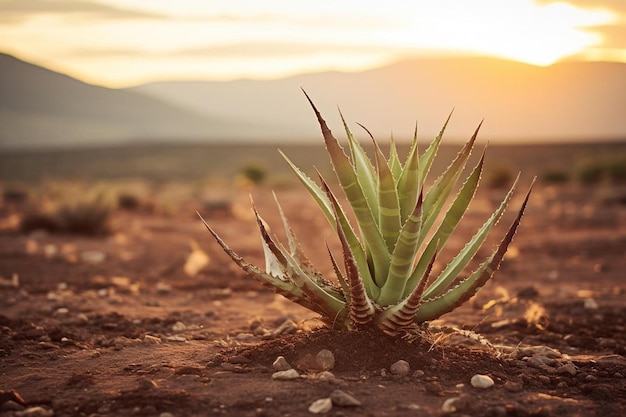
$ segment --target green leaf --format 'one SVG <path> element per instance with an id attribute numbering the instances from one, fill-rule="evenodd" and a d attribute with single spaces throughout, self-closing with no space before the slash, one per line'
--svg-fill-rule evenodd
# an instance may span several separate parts
<path id="1" fill-rule="evenodd" d="M 420 170 L 420 178 L 425 179 L 429 172 L 431 167 L 440 145 L 443 135 L 448 124 L 451 118 L 453 112 L 451 112 L 445 122 L 442 128 L 439 133 L 434 140 L 428 147 L 424 153 L 420 158 L 419 162 Z M 414 146 L 417 147 L 417 141 L 415 138 L 414 142 Z"/>
<path id="2" fill-rule="evenodd" d="M 301 182 L 309 192 L 333 228 L 335 227 L 335 218 L 334 220 L 332 205 L 325 194 L 316 183 L 312 180 L 297 167 L 280 149 L 279 152 L 285 160 Z"/>
<path id="3" fill-rule="evenodd" d="M 499 267 L 502 260 L 517 230 L 529 199 L 535 180 L 533 180 L 520 209 L 515 219 L 509 228 L 505 236 L 491 256 L 484 262 L 470 276 L 455 287 L 449 290 L 444 294 L 423 302 L 415 318 L 415 322 L 419 323 L 435 319 L 453 310 L 467 301 L 488 281 Z"/>
<path id="4" fill-rule="evenodd" d="M 397 184 L 400 177 L 402 170 L 402 166 L 397 149 L 393 135 L 392 134 L 390 138 L 389 153 L 389 166 L 394 178 Z"/>
<path id="5" fill-rule="evenodd" d="M 450 195 L 462 172 L 470 155 L 481 125 L 479 125 L 472 136 L 457 155 L 455 159 L 434 183 L 428 191 L 424 199 L 422 231 L 420 237 L 420 244 L 430 230 L 442 209 L 446 201 Z"/>
<path id="6" fill-rule="evenodd" d="M 444 248 L 451 235 L 464 215 L 473 199 L 478 186 L 484 163 L 485 153 L 484 150 L 481 158 L 457 194 L 454 200 L 448 209 L 437 230 L 430 239 L 429 242 L 423 250 L 414 270 L 409 279 L 403 292 L 406 297 L 415 286 L 427 267 L 428 261 L 435 252 L 437 247 Z"/>
<path id="7" fill-rule="evenodd" d="M 370 297 L 374 299 L 378 297 L 380 290 L 371 274 L 367 259 L 365 252 L 358 239 L 343 209 L 332 192 L 330 188 L 319 172 L 318 174 L 324 190 L 327 194 L 329 200 L 333 206 L 334 214 L 337 218 L 336 224 L 340 225 L 345 239 L 350 247 L 353 256 L 359 269 L 361 278 Z"/>
<path id="8" fill-rule="evenodd" d="M 378 175 L 378 199 L 380 203 L 380 208 L 379 227 L 388 249 L 390 253 L 394 250 L 402 225 L 400 217 L 400 210 L 397 190 L 393 175 L 383 154 L 377 143 L 373 140 L 373 145 L 376 158 L 376 164 Z"/>
<path id="9" fill-rule="evenodd" d="M 432 297 L 441 294 L 451 284 L 467 265 L 482 245 L 491 229 L 500 219 L 511 199 L 519 179 L 519 174 L 514 183 L 499 207 L 482 226 L 465 246 L 446 267 L 432 285 L 425 291 L 424 297 Z"/>
<path id="10" fill-rule="evenodd" d="M 372 214 L 374 219 L 378 221 L 379 215 L 379 202 L 377 194 L 377 190 L 378 186 L 374 168 L 369 158 L 359 142 L 355 139 L 340 111 L 340 114 L 348 140 L 349 146 L 351 151 L 352 159 L 357 178 Z M 368 133 L 367 129 L 364 128 Z"/>
<path id="11" fill-rule="evenodd" d="M 291 280 L 283 279 L 277 276 L 272 275 L 261 270 L 255 266 L 247 262 L 243 258 L 230 248 L 208 224 L 198 212 L 197 213 L 204 225 L 224 251 L 242 270 L 263 284 L 271 288 L 277 293 L 294 302 L 299 304 L 312 311 L 324 314 L 324 310 L 319 306 L 309 300 L 302 290 Z"/>
<path id="12" fill-rule="evenodd" d="M 408 155 L 397 182 L 398 197 L 402 224 L 406 222 L 413 210 L 417 201 L 418 196 L 422 191 L 424 178 L 420 169 L 420 160 L 417 142 L 417 125 L 416 125 L 412 144 Z"/>
<path id="13" fill-rule="evenodd" d="M 373 278 L 376 284 L 380 287 L 385 276 L 389 263 L 390 255 L 384 240 L 371 211 L 354 169 L 339 143 L 330 130 L 318 110 L 305 92 L 307 98 L 315 113 L 321 128 L 329 155 L 336 174 L 356 217 L 364 242 L 367 254 L 371 254 L 374 270 Z"/>
<path id="14" fill-rule="evenodd" d="M 435 261 L 437 254 L 437 250 L 432 256 L 425 271 L 418 284 L 409 295 L 401 302 L 383 311 L 379 316 L 377 321 L 380 328 L 387 333 L 393 335 L 397 334 L 398 330 L 409 327 L 413 324 L 422 304 L 423 294 Z"/>
<path id="15" fill-rule="evenodd" d="M 400 234 L 392 256 L 388 276 L 381 290 L 380 296 L 377 300 L 378 304 L 382 306 L 398 303 L 402 297 L 404 299 L 403 293 L 413 266 L 414 259 L 418 249 L 418 242 L 422 221 L 422 200 L 421 193 L 415 208 L 412 214 L 404 225 Z"/>

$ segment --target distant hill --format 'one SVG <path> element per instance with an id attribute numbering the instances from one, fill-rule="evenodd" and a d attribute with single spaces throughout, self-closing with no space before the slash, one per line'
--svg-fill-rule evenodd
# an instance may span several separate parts
<path id="1" fill-rule="evenodd" d="M 173 104 L 136 92 L 111 89 L 87 84 L 73 78 L 25 62 L 6 54 L 0 54 L 0 147 L 53 147 L 67 145 L 91 145 L 179 139 L 210 139 L 230 137 L 241 132 L 241 124 L 183 109 Z"/>
<path id="2" fill-rule="evenodd" d="M 305 88 L 335 130 L 341 128 L 335 107 L 340 107 L 349 123 L 360 122 L 377 134 L 387 138 L 392 129 L 395 137 L 411 136 L 416 120 L 423 138 L 437 133 L 450 111 L 455 109 L 446 137 L 462 139 L 469 137 L 481 119 L 485 119 L 480 138 L 498 141 L 556 141 L 617 140 L 626 139 L 626 64 L 594 62 L 563 62 L 547 67 L 538 67 L 517 62 L 490 58 L 465 57 L 461 58 L 417 59 L 398 63 L 381 68 L 357 73 L 341 73 L 333 72 L 301 75 L 279 80 L 260 81 L 244 80 L 225 82 L 182 81 L 147 84 L 129 90 L 166 100 L 188 109 L 220 117 L 238 117 L 253 122 L 263 122 L 276 126 L 283 138 L 318 137 L 319 130 L 299 87 Z"/>
<path id="3" fill-rule="evenodd" d="M 83 146 L 159 142 L 229 142 L 233 140 L 252 142 L 298 142 L 320 139 L 319 128 L 300 89 L 305 88 L 331 126 L 344 138 L 336 106 L 341 108 L 347 121 L 356 133 L 363 134 L 353 122 L 360 122 L 381 138 L 387 138 L 391 132 L 400 140 L 410 137 L 417 120 L 421 137 L 427 140 L 438 132 L 450 111 L 456 109 L 446 134 L 447 140 L 466 139 L 481 120 L 486 119 L 479 138 L 499 144 L 512 140 L 521 142 L 562 141 L 626 140 L 626 64 L 581 62 L 565 62 L 547 67 L 537 67 L 516 62 L 487 58 L 452 58 L 408 60 L 373 70 L 350 73 L 331 72 L 308 74 L 276 80 L 241 80 L 229 82 L 177 81 L 147 84 L 127 89 L 111 89 L 88 84 L 67 76 L 0 53 L 0 148 Z"/>

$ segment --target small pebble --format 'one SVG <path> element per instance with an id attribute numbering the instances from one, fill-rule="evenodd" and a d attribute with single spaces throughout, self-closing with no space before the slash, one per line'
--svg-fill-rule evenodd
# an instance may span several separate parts
<path id="1" fill-rule="evenodd" d="M 584 300 L 584 308 L 590 310 L 597 310 L 599 307 L 596 301 L 592 298 L 588 298 Z"/>
<path id="2" fill-rule="evenodd" d="M 324 371 L 328 371 L 333 369 L 335 364 L 335 358 L 332 352 L 326 349 L 322 349 L 324 350 L 320 350 L 316 356 L 316 364 L 320 370 Z"/>
<path id="3" fill-rule="evenodd" d="M 470 382 L 472 386 L 472 387 L 477 388 L 484 389 L 492 387 L 494 384 L 494 382 L 492 378 L 486 375 L 476 374 L 471 378 Z"/>
<path id="4" fill-rule="evenodd" d="M 410 372 L 410 367 L 409 363 L 403 360 L 400 360 L 391 365 L 390 370 L 391 374 L 402 377 L 408 375 Z"/>
<path id="5" fill-rule="evenodd" d="M 326 413 L 332 409 L 332 404 L 333 404 L 330 398 L 323 398 L 315 401 L 309 406 L 308 410 L 310 413 L 317 414 L 322 414 Z"/>
<path id="6" fill-rule="evenodd" d="M 550 369 L 550 367 L 546 361 L 548 358 L 544 356 L 540 355 L 535 355 L 527 359 L 527 365 L 530 367 L 543 370 Z"/>
<path id="7" fill-rule="evenodd" d="M 448 414 L 449 414 L 453 413 L 457 411 L 457 407 L 456 404 L 460 399 L 460 397 L 452 397 L 445 400 L 442 406 L 442 412 Z"/>
<path id="8" fill-rule="evenodd" d="M 332 372 L 328 371 L 322 371 L 317 375 L 318 379 L 323 380 L 333 380 L 335 379 L 335 375 Z"/>
<path id="9" fill-rule="evenodd" d="M 290 365 L 283 356 L 278 356 L 274 362 L 273 361 L 272 367 L 277 371 L 286 371 L 293 368 Z"/>
<path id="10" fill-rule="evenodd" d="M 237 340 L 239 342 L 249 342 L 256 341 L 256 337 L 253 334 L 249 333 L 240 333 L 236 335 L 235 340 Z"/>
<path id="11" fill-rule="evenodd" d="M 272 379 L 277 380 L 289 380 L 296 379 L 300 377 L 299 373 L 294 369 L 288 369 L 290 370 L 280 371 L 276 372 L 272 374 Z"/>
<path id="12" fill-rule="evenodd" d="M 83 262 L 95 264 L 103 262 L 106 259 L 106 255 L 102 252 L 98 251 L 86 251 L 81 253 L 81 259 Z"/>
<path id="13" fill-rule="evenodd" d="M 177 321 L 172 327 L 172 330 L 175 332 L 181 332 L 185 330 L 186 330 L 187 326 L 182 322 L 181 321 Z"/>
<path id="14" fill-rule="evenodd" d="M 571 362 L 560 366 L 557 370 L 558 372 L 564 374 L 569 374 L 573 376 L 577 374 L 578 370 L 576 366 L 572 363 Z"/>
<path id="15" fill-rule="evenodd" d="M 337 389 L 332 392 L 330 396 L 330 400 L 332 401 L 332 404 L 343 407 L 353 407 L 360 406 L 361 402 L 349 394 L 341 390 Z"/>

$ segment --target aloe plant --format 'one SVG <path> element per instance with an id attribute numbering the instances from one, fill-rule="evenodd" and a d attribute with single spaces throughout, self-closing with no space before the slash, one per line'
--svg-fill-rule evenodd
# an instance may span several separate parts
<path id="1" fill-rule="evenodd" d="M 365 129 L 373 142 L 374 160 L 370 159 L 341 116 L 347 137 L 349 156 L 335 137 L 311 100 L 305 93 L 319 123 L 333 168 L 357 223 L 356 227 L 352 225 L 346 212 L 324 178 L 318 171 L 319 183 L 310 178 L 280 152 L 295 174 L 314 199 L 341 242 L 342 256 L 338 257 L 328 250 L 335 275 L 333 280 L 324 278 L 307 259 L 274 194 L 286 236 L 286 246 L 270 235 L 261 217 L 252 203 L 258 226 L 265 258 L 265 268 L 261 269 L 247 262 L 229 247 L 203 219 L 205 226 L 232 260 L 247 273 L 289 299 L 319 314 L 331 326 L 338 329 L 353 329 L 357 327 L 374 327 L 394 336 L 453 310 L 471 298 L 492 276 L 500 264 L 521 220 L 530 194 L 529 190 L 516 217 L 493 253 L 465 278 L 459 277 L 485 242 L 489 233 L 501 218 L 517 186 L 519 175 L 499 206 L 464 246 L 435 277 L 430 277 L 435 261 L 464 215 L 474 197 L 484 165 L 484 153 L 455 194 L 455 190 L 473 148 L 480 125 L 446 170 L 426 189 L 426 179 L 442 139 L 449 117 L 440 132 L 423 153 L 419 154 L 416 131 L 406 161 L 402 164 L 393 139 L 390 144 L 389 157 L 385 156 L 370 133 Z"/>

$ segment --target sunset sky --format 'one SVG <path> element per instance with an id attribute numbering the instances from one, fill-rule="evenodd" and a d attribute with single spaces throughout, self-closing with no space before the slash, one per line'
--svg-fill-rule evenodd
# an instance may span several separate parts
<path id="1" fill-rule="evenodd" d="M 407 57 L 458 54 L 488 55 L 512 59 L 537 65 L 548 65 L 564 58 L 626 62 L 626 0 L 575 0 L 563 1 L 541 0 L 438 0 L 343 1 L 243 0 L 215 1 L 197 0 L 0 0 L 0 50 L 28 61 L 60 71 L 92 83 L 113 87 L 124 87 L 152 81 L 182 79 L 227 80 L 242 78 L 277 78 L 298 73 L 325 70 L 359 70 L 378 66 Z"/>

